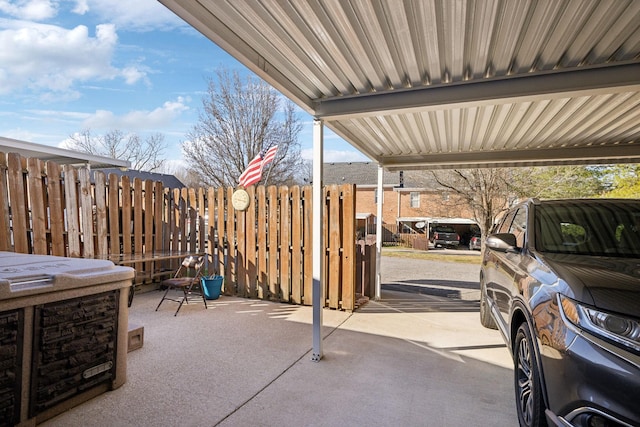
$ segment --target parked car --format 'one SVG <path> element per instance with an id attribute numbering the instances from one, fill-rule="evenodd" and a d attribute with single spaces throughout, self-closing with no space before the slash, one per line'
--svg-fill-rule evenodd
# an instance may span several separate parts
<path id="1" fill-rule="evenodd" d="M 469 249 L 472 250 L 481 250 L 481 244 L 482 242 L 480 233 L 476 233 L 470 238 L 469 243 Z"/>
<path id="2" fill-rule="evenodd" d="M 514 383 L 517 413 L 521 426 L 553 425 L 564 426 L 640 426 L 640 200 L 619 200 L 605 199 L 540 201 L 532 199 L 510 210 L 487 238 L 480 276 L 481 295 L 480 319 L 483 326 L 500 329 L 514 360 Z"/>
<path id="3" fill-rule="evenodd" d="M 453 227 L 449 226 L 438 225 L 433 227 L 431 237 L 431 243 L 436 247 L 457 247 L 460 243 L 460 237 L 457 233 Z"/>

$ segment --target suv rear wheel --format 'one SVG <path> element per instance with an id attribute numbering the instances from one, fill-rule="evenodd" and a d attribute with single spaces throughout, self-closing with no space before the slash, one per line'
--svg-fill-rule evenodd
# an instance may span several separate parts
<path id="1" fill-rule="evenodd" d="M 487 299 L 486 286 L 482 277 L 480 279 L 480 286 L 481 290 L 480 299 L 480 320 L 482 325 L 486 328 L 493 329 L 498 329 L 494 319 L 492 318 L 489 306 Z"/>
<path id="2" fill-rule="evenodd" d="M 534 349 L 532 336 L 527 324 L 523 322 L 518 329 L 514 344 L 514 357 L 515 367 L 514 374 L 516 401 L 517 410 L 520 426 L 525 427 L 539 427 L 547 425 L 544 413 L 544 407 L 540 381 L 540 377 Z"/>

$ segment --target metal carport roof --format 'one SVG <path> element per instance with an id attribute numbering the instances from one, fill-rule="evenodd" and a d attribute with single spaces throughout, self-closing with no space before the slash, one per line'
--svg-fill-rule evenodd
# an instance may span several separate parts
<path id="1" fill-rule="evenodd" d="M 383 170 L 467 167 L 640 162 L 640 0 L 330 0 L 158 0 L 316 118 L 314 122 L 313 249 L 313 361 L 322 359 L 322 214 L 322 129 L 324 124 L 379 164 L 378 189 L 382 193 Z M 380 294 L 380 249 L 381 221 L 377 222 L 376 299 Z"/>
<path id="2" fill-rule="evenodd" d="M 305 0 L 159 0 L 178 15 L 373 160 L 390 170 L 421 168 L 483 167 L 552 164 L 590 164 L 640 161 L 640 2 L 631 0 L 448 0 Z"/>

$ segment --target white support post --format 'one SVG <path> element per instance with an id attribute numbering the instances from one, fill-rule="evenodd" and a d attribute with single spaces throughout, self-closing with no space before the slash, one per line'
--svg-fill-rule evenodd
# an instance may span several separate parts
<path id="1" fill-rule="evenodd" d="M 384 196 L 383 189 L 383 168 L 380 164 L 378 167 L 377 200 L 377 211 L 376 234 L 376 265 L 375 300 L 380 300 L 381 296 L 381 259 L 382 237 L 382 229 L 383 207 Z"/>
<path id="2" fill-rule="evenodd" d="M 324 246 L 322 229 L 324 205 L 323 200 L 323 182 L 322 178 L 323 168 L 323 122 L 319 119 L 314 119 L 313 126 L 313 183 L 312 190 L 313 206 L 312 229 L 313 253 L 312 257 L 313 275 L 312 305 L 313 307 L 313 334 L 312 361 L 318 362 L 323 358 L 322 341 L 323 305 L 323 270 Z"/>

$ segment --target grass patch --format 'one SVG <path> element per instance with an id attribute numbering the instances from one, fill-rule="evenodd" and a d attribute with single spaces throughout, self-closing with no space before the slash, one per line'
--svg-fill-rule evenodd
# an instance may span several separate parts
<path id="1" fill-rule="evenodd" d="M 457 254 L 449 252 L 445 253 L 438 251 L 423 251 L 407 249 L 400 249 L 384 247 L 382 249 L 382 255 L 387 256 L 429 260 L 433 261 L 450 262 L 475 264 L 480 265 L 482 259 L 479 253 L 477 254 Z"/>

